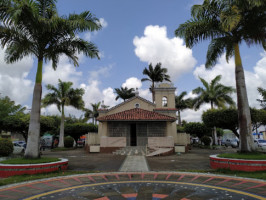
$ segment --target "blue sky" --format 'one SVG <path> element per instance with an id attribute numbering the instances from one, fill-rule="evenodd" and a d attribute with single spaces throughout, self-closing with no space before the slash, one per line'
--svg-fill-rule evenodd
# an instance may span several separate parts
<path id="1" fill-rule="evenodd" d="M 182 40 L 174 36 L 174 31 L 178 28 L 179 24 L 183 23 L 190 18 L 190 11 L 191 5 L 203 2 L 199 0 L 126 0 L 58 0 L 57 6 L 59 15 L 67 15 L 71 13 L 79 13 L 88 10 L 101 20 L 103 29 L 95 33 L 80 33 L 79 37 L 89 40 L 97 45 L 101 53 L 101 60 L 92 59 L 79 55 L 80 65 L 77 69 L 63 57 L 60 62 L 57 71 L 53 71 L 49 62 L 44 65 L 43 76 L 43 87 L 47 84 L 57 84 L 58 77 L 64 81 L 72 81 L 75 87 L 81 87 L 85 89 L 84 100 L 88 108 L 91 104 L 104 100 L 105 104 L 112 106 L 120 102 L 115 100 L 114 88 L 124 86 L 140 88 L 140 95 L 145 98 L 152 99 L 149 90 L 149 83 L 141 83 L 140 79 L 144 77 L 141 71 L 151 63 L 162 62 L 162 66 L 168 69 L 172 81 L 177 88 L 177 93 L 187 91 L 192 97 L 191 90 L 201 85 L 197 77 L 200 76 L 209 81 L 219 74 L 223 75 L 222 84 L 234 86 L 234 60 L 226 63 L 223 56 L 213 70 L 205 70 L 204 65 L 208 42 L 201 43 L 191 50 L 186 48 Z M 5 64 L 3 60 L 4 52 L 0 49 L 0 92 L 2 96 L 7 95 L 17 102 L 30 107 L 37 64 L 35 58 L 25 58 L 21 62 L 11 65 Z M 256 90 L 258 86 L 266 88 L 266 55 L 262 48 L 258 46 L 248 47 L 243 43 L 240 48 L 243 63 L 246 73 L 249 99 L 251 106 L 260 107 L 256 100 L 260 96 Z M 204 105 L 198 112 L 187 110 L 182 113 L 183 119 L 190 121 L 199 121 L 202 110 L 208 109 L 208 105 Z M 53 114 L 57 113 L 55 105 L 42 110 L 45 114 Z M 79 117 L 82 113 L 72 108 L 68 108 L 67 112 L 74 114 Z M 43 94 L 46 94 L 45 87 Z"/>

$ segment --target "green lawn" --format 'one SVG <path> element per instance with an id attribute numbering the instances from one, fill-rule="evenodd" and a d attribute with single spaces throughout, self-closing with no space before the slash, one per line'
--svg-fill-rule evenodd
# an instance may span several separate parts
<path id="1" fill-rule="evenodd" d="M 41 157 L 43 158 L 33 159 L 17 158 L 13 158 L 6 160 L 0 162 L 0 163 L 5 164 L 32 164 L 47 163 L 59 161 L 61 160 L 58 158 L 53 158 L 45 157 Z"/>
<path id="2" fill-rule="evenodd" d="M 222 154 L 219 154 L 218 157 L 223 158 L 228 158 L 243 159 L 258 160 L 266 160 L 266 154 L 260 153 L 226 153 Z"/>

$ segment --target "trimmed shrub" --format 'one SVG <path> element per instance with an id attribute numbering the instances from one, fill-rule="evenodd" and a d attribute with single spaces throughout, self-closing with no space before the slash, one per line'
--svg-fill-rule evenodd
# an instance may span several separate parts
<path id="1" fill-rule="evenodd" d="M 64 146 L 67 148 L 72 148 L 74 143 L 74 139 L 71 137 L 65 137 L 64 140 Z"/>
<path id="2" fill-rule="evenodd" d="M 12 141 L 11 141 L 7 139 L 0 139 L 0 156 L 9 156 L 13 151 L 13 145 Z"/>
<path id="3" fill-rule="evenodd" d="M 210 137 L 206 136 L 204 136 L 201 138 L 201 142 L 203 142 L 205 146 L 209 146 L 211 142 L 211 141 Z"/>

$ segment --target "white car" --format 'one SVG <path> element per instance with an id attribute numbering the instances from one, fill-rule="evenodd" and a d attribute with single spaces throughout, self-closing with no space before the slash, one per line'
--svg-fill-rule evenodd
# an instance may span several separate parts
<path id="1" fill-rule="evenodd" d="M 13 154 L 24 154 L 25 150 L 24 151 L 24 147 L 20 146 L 18 143 L 14 142 L 13 143 Z"/>
<path id="2" fill-rule="evenodd" d="M 258 151 L 266 152 L 266 140 L 261 139 L 258 139 L 254 140 L 254 142 L 255 146 Z"/>

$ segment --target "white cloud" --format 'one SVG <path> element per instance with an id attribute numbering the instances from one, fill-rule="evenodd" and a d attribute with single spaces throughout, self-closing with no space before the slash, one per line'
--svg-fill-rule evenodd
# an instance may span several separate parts
<path id="1" fill-rule="evenodd" d="M 22 59 L 22 60 L 12 64 L 7 64 L 4 59 L 5 54 L 3 49 L 0 48 L 0 90 L 1 96 L 8 96 L 17 103 L 21 104 L 25 103 L 29 100 L 32 95 L 33 91 L 33 83 L 31 80 L 27 79 L 28 74 L 31 69 L 33 65 L 33 58 L 29 57 L 26 57 Z"/>
<path id="2" fill-rule="evenodd" d="M 107 77 L 111 74 L 109 72 L 111 71 L 112 67 L 112 65 L 110 65 L 106 67 L 102 67 L 97 70 L 93 71 L 90 71 L 89 74 L 89 80 L 98 80 L 100 76 L 101 77 Z"/>
<path id="3" fill-rule="evenodd" d="M 103 18 L 99 18 L 99 21 L 103 29 L 107 27 L 108 25 L 107 21 Z"/>
<path id="4" fill-rule="evenodd" d="M 111 107 L 115 105 L 116 105 L 115 96 L 115 95 L 112 88 L 109 87 L 101 91 L 99 88 L 99 86 L 100 82 L 97 80 L 93 80 L 95 81 L 89 81 L 88 85 L 84 84 L 81 84 L 81 89 L 82 87 L 85 91 L 85 95 L 84 93 L 83 99 L 85 103 L 86 108 L 91 108 L 91 103 L 95 103 L 102 102 L 104 99 L 104 104 Z"/>
<path id="5" fill-rule="evenodd" d="M 138 89 L 142 87 L 142 83 L 140 79 L 139 81 L 139 79 L 135 77 L 130 77 L 132 78 L 128 78 L 122 85 L 122 87 L 126 87 L 130 89 L 131 88 L 135 89 L 138 88 Z"/>
<path id="6" fill-rule="evenodd" d="M 136 36 L 133 41 L 133 43 L 135 46 L 135 54 L 139 57 L 141 61 L 151 63 L 154 65 L 159 62 L 161 62 L 163 67 L 168 69 L 168 73 L 171 77 L 172 81 L 174 81 L 181 75 L 192 70 L 196 63 L 195 59 L 192 55 L 192 50 L 185 47 L 182 39 L 176 37 L 171 39 L 167 37 L 167 30 L 165 26 L 162 27 L 149 25 L 145 28 L 144 32 L 144 36 L 140 37 Z"/>
<path id="7" fill-rule="evenodd" d="M 58 83 L 58 79 L 60 79 L 63 81 L 68 81 L 73 82 L 74 87 L 77 87 L 78 83 L 79 80 L 82 75 L 82 73 L 81 71 L 77 71 L 77 69 L 78 68 L 74 67 L 73 63 L 69 63 L 69 61 L 67 57 L 66 56 L 62 56 L 60 59 L 59 63 L 56 70 L 55 71 L 52 67 L 52 63 L 50 62 L 46 65 L 44 66 L 43 81 L 44 84 L 48 84 L 57 85 Z"/>
<path id="8" fill-rule="evenodd" d="M 262 58 L 257 62 L 255 68 L 254 66 L 254 71 L 249 71 L 245 70 L 245 78 L 249 104 L 252 107 L 261 108 L 257 99 L 261 98 L 257 90 L 258 87 L 266 88 L 266 82 L 265 78 L 266 74 L 266 54 L 265 52 L 261 54 Z M 221 83 L 225 85 L 235 87 L 235 66 L 233 58 L 229 60 L 229 63 L 227 63 L 224 54 L 219 60 L 217 64 L 210 70 L 206 69 L 204 65 L 202 65 L 196 68 L 193 73 L 197 80 L 199 76 L 209 82 L 213 79 L 218 75 L 222 75 Z M 196 112 L 188 109 L 184 111 L 184 119 L 191 121 L 195 121 L 193 120 L 200 121 L 201 117 L 203 111 L 208 109 L 207 107 L 203 107 Z M 232 95 L 232 96 L 236 103 L 236 94 Z M 187 97 L 192 97 L 192 93 L 188 93 Z M 203 85 L 199 82 L 201 86 Z"/>

